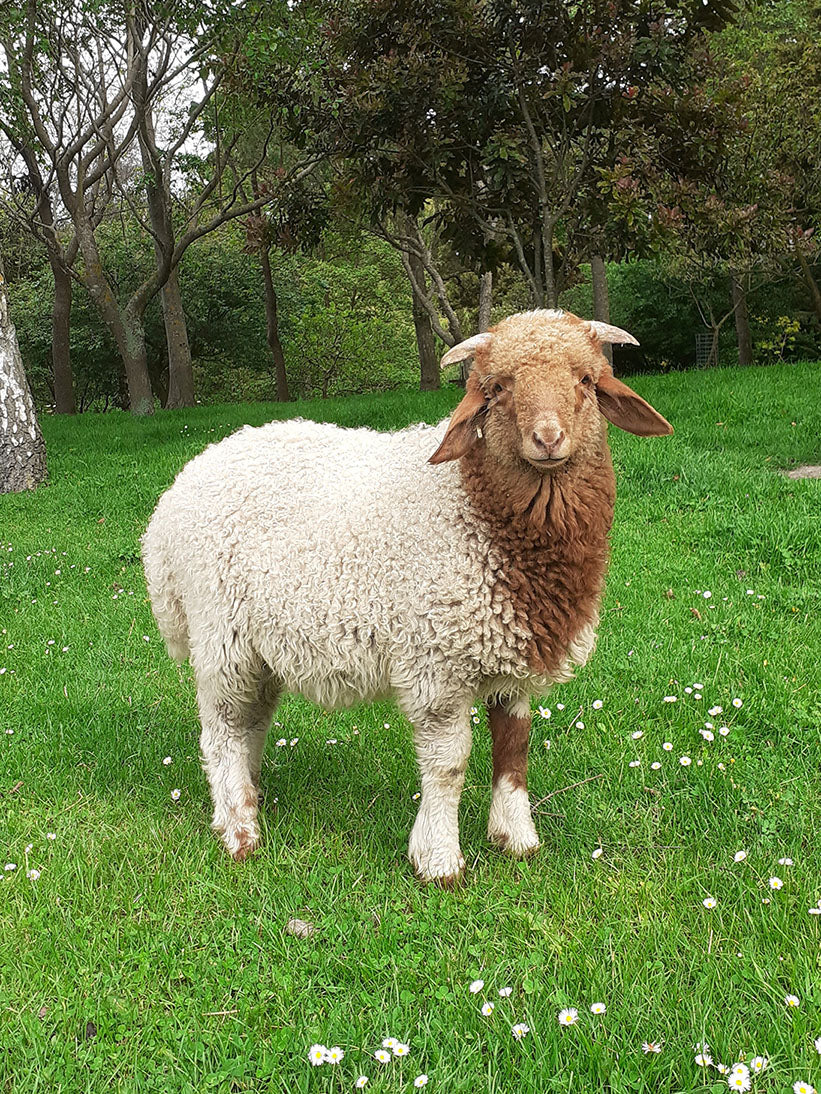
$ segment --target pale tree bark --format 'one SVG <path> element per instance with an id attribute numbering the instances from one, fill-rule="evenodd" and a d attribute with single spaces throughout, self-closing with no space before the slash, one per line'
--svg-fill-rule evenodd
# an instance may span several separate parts
<path id="1" fill-rule="evenodd" d="M 284 402 L 290 401 L 290 394 L 287 377 L 285 357 L 278 330 L 278 302 L 271 268 L 269 250 L 264 246 L 260 249 L 259 254 L 263 275 L 265 290 L 266 336 L 274 364 L 277 401 Z"/>
<path id="2" fill-rule="evenodd" d="M 8 304 L 1 257 L 0 259 L 0 493 L 16 492 L 34 488 L 45 479 L 47 474 L 45 446 L 38 424 L 31 394 L 28 386 L 13 324 L 8 313 Z"/>
<path id="3" fill-rule="evenodd" d="M 478 324 L 478 333 L 487 331 L 491 324 L 492 300 L 493 276 L 491 271 L 487 271 L 480 276 L 479 291 Z"/>
<path id="4" fill-rule="evenodd" d="M 739 359 L 739 364 L 743 366 L 751 365 L 753 358 L 752 341 L 749 320 L 746 289 L 740 278 L 731 274 L 731 292 L 737 339 Z"/>
<path id="5" fill-rule="evenodd" d="M 590 258 L 593 296 L 593 319 L 610 324 L 610 309 L 606 265 L 601 255 L 595 255 Z M 604 343 L 602 347 L 603 353 L 612 367 L 613 361 L 613 353 L 612 344 Z"/>

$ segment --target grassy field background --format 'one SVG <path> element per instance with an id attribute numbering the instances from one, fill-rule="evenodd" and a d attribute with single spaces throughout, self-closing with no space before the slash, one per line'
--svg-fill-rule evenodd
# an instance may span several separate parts
<path id="1" fill-rule="evenodd" d="M 295 414 L 387 429 L 447 415 L 458 392 L 394 395 L 310 404 L 207 407 L 138 421 L 122 415 L 45 421 L 51 484 L 32 494 L 0 499 L 0 867 L 0 1091 L 347 1091 L 365 1074 L 371 1091 L 401 1091 L 425 1073 L 430 1091 L 727 1091 L 720 1072 L 694 1064 L 694 1043 L 708 1041 L 716 1064 L 769 1057 L 753 1089 L 786 1092 L 799 1079 L 821 1087 L 821 916 L 808 914 L 821 898 L 820 483 L 784 477 L 794 463 L 821 463 L 819 364 L 643 377 L 634 384 L 677 428 L 670 439 L 639 439 L 610 430 L 619 483 L 612 561 L 598 651 L 588 667 L 545 699 L 549 720 L 534 709 L 530 787 L 540 834 L 542 851 L 527 863 L 512 862 L 485 844 L 491 745 L 481 711 L 460 818 L 469 882 L 456 893 L 419 888 L 404 857 L 418 788 L 409 728 L 390 704 L 329 713 L 290 697 L 279 707 L 263 770 L 265 847 L 243 867 L 232 864 L 209 831 L 210 803 L 197 755 L 198 724 L 190 672 L 170 662 L 149 613 L 137 542 L 158 497 L 187 459 L 240 425 Z M 307 1050 L 316 1041 L 345 1050 L 340 1064 L 311 1068 Z M 372 1055 L 389 1035 L 409 1044 L 409 1055 L 382 1065 Z M 316 925 L 309 940 L 285 932 L 292 915 Z M 562 1029 L 556 1015 L 568 1005 L 579 1010 L 578 1024 Z M 521 1021 L 531 1030 L 517 1042 L 510 1030 Z M 644 1041 L 662 1044 L 658 1055 L 642 1052 Z"/>

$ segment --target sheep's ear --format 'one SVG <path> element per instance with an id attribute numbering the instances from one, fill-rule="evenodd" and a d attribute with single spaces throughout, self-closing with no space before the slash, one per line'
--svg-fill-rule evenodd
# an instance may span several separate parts
<path id="1" fill-rule="evenodd" d="M 454 411 L 442 442 L 436 451 L 429 459 L 430 464 L 437 464 L 461 458 L 476 444 L 480 436 L 480 425 L 487 407 L 486 399 L 474 372 L 467 379 L 465 395 Z"/>
<path id="2" fill-rule="evenodd" d="M 628 387 L 609 373 L 604 373 L 596 384 L 596 392 L 599 408 L 604 417 L 622 429 L 640 436 L 659 436 L 673 434 L 673 426 L 649 404 Z"/>
<path id="3" fill-rule="evenodd" d="M 481 346 L 488 345 L 492 339 L 492 335 L 488 332 L 483 332 L 459 343 L 451 348 L 442 358 L 440 364 L 440 368 L 444 368 L 450 364 L 462 361 L 474 355 L 477 349 Z"/>

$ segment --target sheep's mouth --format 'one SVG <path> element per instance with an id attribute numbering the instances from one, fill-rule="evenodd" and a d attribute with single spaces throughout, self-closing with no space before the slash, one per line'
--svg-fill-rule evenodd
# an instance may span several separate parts
<path id="1" fill-rule="evenodd" d="M 546 470 L 560 466 L 566 463 L 570 456 L 564 456 L 562 457 L 526 457 L 529 463 L 540 470 Z"/>

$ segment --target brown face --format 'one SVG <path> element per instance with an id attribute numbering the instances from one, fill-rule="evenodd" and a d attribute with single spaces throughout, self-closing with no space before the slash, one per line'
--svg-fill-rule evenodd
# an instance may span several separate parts
<path id="1" fill-rule="evenodd" d="M 549 473 L 584 454 L 600 442 L 603 425 L 595 394 L 596 384 L 606 363 L 590 336 L 581 331 L 575 338 L 563 338 L 558 347 L 555 338 L 536 339 L 526 346 L 505 344 L 509 340 L 501 337 L 492 354 L 477 355 L 477 380 L 487 399 L 486 423 L 484 427 L 487 448 L 501 463 L 510 464 L 525 462 L 543 473 Z M 499 357 L 508 367 L 497 367 Z"/>
<path id="2" fill-rule="evenodd" d="M 672 427 L 647 403 L 613 376 L 597 336 L 586 322 L 568 314 L 533 312 L 511 317 L 486 334 L 462 344 L 475 358 L 464 398 L 455 411 L 444 440 L 430 462 L 437 463 L 462 456 L 480 441 L 498 462 L 512 468 L 534 468 L 545 475 L 582 460 L 601 446 L 605 427 L 602 415 L 626 430 L 642 435 L 672 433 Z M 443 359 L 458 359 L 459 346 Z"/>

